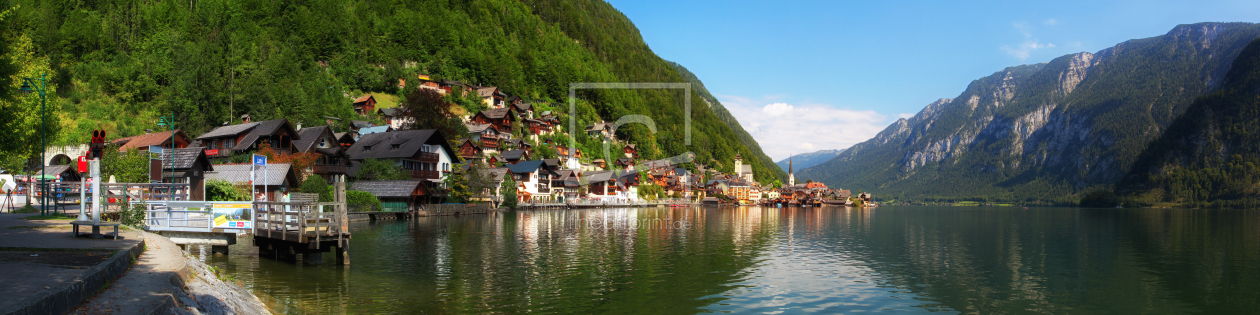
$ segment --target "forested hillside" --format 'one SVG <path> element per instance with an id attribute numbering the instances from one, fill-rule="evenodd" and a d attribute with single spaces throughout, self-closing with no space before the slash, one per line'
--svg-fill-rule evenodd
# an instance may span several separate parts
<path id="1" fill-rule="evenodd" d="M 1126 173 L 1148 143 L 1155 138 L 1199 96 L 1218 88 L 1233 59 L 1248 42 L 1260 35 L 1260 26 L 1248 23 L 1203 23 L 1178 26 L 1162 36 L 1127 41 L 1095 53 L 1081 53 L 1062 56 L 1047 63 L 1012 67 L 973 82 L 960 96 L 935 102 L 910 119 L 899 120 L 871 140 L 858 144 L 828 162 L 797 172 L 797 178 L 822 181 L 829 185 L 875 192 L 893 199 L 928 201 L 971 200 L 1008 201 L 1025 203 L 1074 204 L 1082 193 L 1113 187 Z"/>
<path id="2" fill-rule="evenodd" d="M 348 99 L 366 92 L 399 95 L 398 80 L 421 74 L 500 88 L 507 93 L 564 107 L 571 82 L 687 82 L 671 64 L 658 57 L 645 45 L 633 23 L 606 2 L 575 0 L 472 0 L 468 1 L 416 0 L 319 0 L 315 1 L 247 0 L 153 1 L 123 0 L 115 1 L 6 1 L 1 35 L 11 56 L 33 60 L 18 65 L 21 77 L 48 73 L 50 97 L 49 106 L 56 144 L 82 143 L 91 129 L 106 129 L 112 138 L 140 134 L 145 129 L 156 129 L 157 116 L 175 114 L 177 126 L 194 136 L 248 112 L 256 120 L 285 118 L 308 125 L 323 124 L 323 116 L 354 118 Z M 644 114 L 656 120 L 656 133 L 638 124 L 618 130 L 619 137 L 638 144 L 644 158 L 663 158 L 694 150 L 698 160 L 728 171 L 734 154 L 765 157 L 739 140 L 740 136 L 708 108 L 692 106 L 692 146 L 684 147 L 681 91 L 662 90 L 579 90 L 578 124 L 582 126 L 602 120 L 613 121 L 626 114 Z M 6 125 L 6 130 L 37 128 L 25 106 L 5 106 L 6 115 L 20 116 L 22 123 Z M 750 160 L 759 179 L 776 179 L 776 167 L 767 158 Z M 0 144 L 0 151 L 29 156 L 33 148 Z M 6 102 L 30 104 L 31 95 Z M 701 95 L 693 95 L 693 104 L 702 104 Z"/>
<path id="3" fill-rule="evenodd" d="M 1121 197 L 1112 202 L 1125 202 L 1136 205 L 1168 204 L 1189 207 L 1211 206 L 1216 207 L 1245 207 L 1257 194 L 1256 183 L 1260 173 L 1260 83 L 1260 40 L 1253 40 L 1235 59 L 1230 70 L 1225 77 L 1220 90 L 1199 98 L 1165 131 L 1163 135 L 1144 150 L 1132 169 L 1116 189 Z"/>

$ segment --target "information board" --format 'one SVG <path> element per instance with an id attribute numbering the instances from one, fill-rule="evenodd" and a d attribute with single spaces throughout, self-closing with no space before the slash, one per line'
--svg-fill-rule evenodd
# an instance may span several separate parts
<path id="1" fill-rule="evenodd" d="M 212 207 L 212 215 L 214 218 L 214 224 L 213 228 L 218 229 L 252 229 L 252 224 L 251 220 L 252 212 L 252 204 L 246 203 L 233 203 L 229 204 L 223 203 L 214 203 Z"/>

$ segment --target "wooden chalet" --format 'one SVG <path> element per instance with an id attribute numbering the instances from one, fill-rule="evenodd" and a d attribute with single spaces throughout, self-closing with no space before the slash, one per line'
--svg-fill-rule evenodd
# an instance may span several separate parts
<path id="1" fill-rule="evenodd" d="M 465 138 L 456 140 L 458 155 L 465 160 L 476 159 L 481 158 L 484 153 L 480 145 L 467 138 Z"/>
<path id="2" fill-rule="evenodd" d="M 629 158 L 638 159 L 639 154 L 638 153 L 636 145 L 632 143 L 627 143 L 623 148 L 623 152 L 625 157 Z"/>
<path id="3" fill-rule="evenodd" d="M 534 111 L 532 103 L 525 102 L 513 95 L 514 100 L 510 101 L 511 107 L 517 116 L 522 118 L 533 119 L 534 117 Z"/>
<path id="4" fill-rule="evenodd" d="M 517 163 L 530 160 L 530 155 L 529 151 L 520 149 L 516 149 L 514 150 L 510 150 L 505 152 L 500 155 L 504 160 L 508 164 L 517 164 Z"/>
<path id="5" fill-rule="evenodd" d="M 258 149 L 258 145 L 266 140 L 277 153 L 286 154 L 292 152 L 292 141 L 297 140 L 300 136 L 286 118 L 265 121 L 245 123 L 218 127 L 197 137 L 196 141 L 204 148 L 208 157 L 213 160 L 219 161 L 228 160 L 234 155 L 252 153 Z"/>
<path id="6" fill-rule="evenodd" d="M 524 119 L 531 134 L 536 135 L 540 135 L 549 134 L 553 132 L 552 125 L 546 121 L 534 119 Z"/>
<path id="7" fill-rule="evenodd" d="M 487 106 L 493 109 L 505 109 L 505 100 L 507 95 L 501 91 L 496 87 L 490 86 L 477 88 L 478 95 Z"/>
<path id="8" fill-rule="evenodd" d="M 471 117 L 470 121 L 480 124 L 491 124 L 501 131 L 506 131 L 511 129 L 512 123 L 517 119 L 511 110 L 506 108 L 496 108 L 481 111 Z"/>
<path id="9" fill-rule="evenodd" d="M 465 124 L 468 131 L 468 137 L 476 144 L 480 145 L 484 151 L 496 151 L 502 146 L 502 134 L 501 130 L 507 130 L 496 127 L 494 124 L 478 123 Z"/>
<path id="10" fill-rule="evenodd" d="M 445 137 L 440 131 L 433 129 L 410 130 L 364 135 L 346 152 L 356 165 L 367 159 L 374 159 L 388 161 L 411 173 L 412 179 L 428 180 L 439 183 L 451 169 L 452 164 L 457 163 L 460 159 L 454 152 Z M 357 166 L 352 166 L 348 173 L 353 176 L 357 171 Z"/>
<path id="11" fill-rule="evenodd" d="M 377 197 L 381 202 L 381 212 L 406 212 L 418 210 L 420 204 L 436 203 L 441 201 L 447 195 L 440 190 L 434 189 L 423 180 L 395 180 L 371 181 L 361 180 L 351 183 L 350 190 L 367 192 Z"/>
<path id="12" fill-rule="evenodd" d="M 601 136 L 612 139 L 616 139 L 612 129 L 613 123 L 608 123 L 600 122 L 586 127 L 586 133 L 591 137 L 601 137 Z"/>
<path id="13" fill-rule="evenodd" d="M 308 171 L 319 176 L 331 183 L 335 177 L 341 175 L 346 175 L 351 164 L 349 156 L 338 141 L 336 136 L 328 126 L 319 126 L 299 129 L 299 139 L 294 141 L 294 150 L 301 153 L 314 153 L 320 156 Z"/>
<path id="14" fill-rule="evenodd" d="M 353 106 L 356 113 L 360 115 L 366 115 L 377 112 L 375 106 L 377 102 L 371 94 L 367 94 L 358 98 L 353 101 Z"/>

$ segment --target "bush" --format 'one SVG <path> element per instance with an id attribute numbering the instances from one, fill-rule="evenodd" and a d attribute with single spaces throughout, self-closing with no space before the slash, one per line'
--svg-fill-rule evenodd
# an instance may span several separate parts
<path id="1" fill-rule="evenodd" d="M 332 187 L 327 184 L 324 179 L 318 176 L 309 176 L 306 180 L 301 183 L 300 191 L 304 193 L 315 193 L 319 194 L 319 202 L 331 202 L 334 200 Z"/>
<path id="2" fill-rule="evenodd" d="M 249 188 L 243 185 L 239 186 L 224 180 L 211 180 L 206 183 L 205 189 L 206 191 L 206 197 L 211 201 L 251 201 L 251 192 Z"/>
<path id="3" fill-rule="evenodd" d="M 377 197 L 369 193 L 361 191 L 346 191 L 347 207 L 352 212 L 375 212 L 381 210 L 381 202 Z"/>
<path id="4" fill-rule="evenodd" d="M 125 210 L 119 213 L 119 221 L 121 224 L 140 228 L 144 228 L 145 213 L 146 207 L 142 204 L 136 204 L 131 209 Z"/>

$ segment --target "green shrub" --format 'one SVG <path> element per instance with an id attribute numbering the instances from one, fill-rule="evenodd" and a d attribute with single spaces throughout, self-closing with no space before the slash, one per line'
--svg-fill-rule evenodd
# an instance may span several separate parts
<path id="1" fill-rule="evenodd" d="M 347 191 L 346 194 L 347 202 L 347 206 L 351 212 L 375 212 L 381 210 L 381 202 L 377 197 L 369 193 L 361 191 Z"/>
<path id="2" fill-rule="evenodd" d="M 211 180 L 206 183 L 205 189 L 206 191 L 206 197 L 211 201 L 251 201 L 250 189 L 242 185 L 238 186 L 224 180 Z"/>
<path id="3" fill-rule="evenodd" d="M 309 176 L 306 180 L 301 183 L 300 191 L 304 193 L 315 193 L 319 194 L 319 202 L 331 202 L 334 200 L 332 187 L 327 184 L 322 177 L 316 176 Z"/>
<path id="4" fill-rule="evenodd" d="M 145 217 L 145 206 L 142 204 L 136 204 L 130 209 L 120 212 L 119 222 L 125 225 L 143 228 Z"/>

